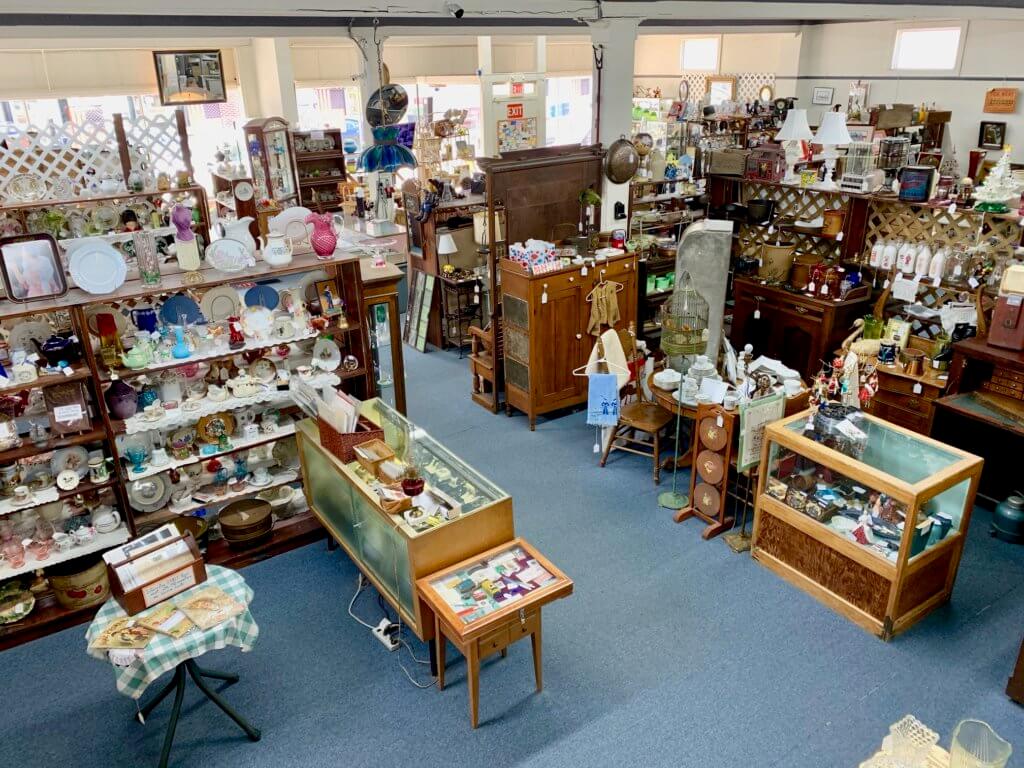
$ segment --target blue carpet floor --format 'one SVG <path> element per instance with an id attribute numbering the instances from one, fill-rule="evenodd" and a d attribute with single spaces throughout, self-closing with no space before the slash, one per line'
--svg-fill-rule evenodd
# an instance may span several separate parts
<path id="1" fill-rule="evenodd" d="M 524 418 L 490 414 L 469 401 L 466 363 L 449 354 L 406 351 L 410 417 L 513 495 L 517 532 L 537 546 L 577 582 L 574 596 L 546 608 L 544 642 L 545 691 L 535 695 L 528 642 L 486 662 L 481 677 L 481 728 L 470 731 L 462 658 L 449 650 L 450 683 L 444 692 L 413 688 L 399 667 L 399 657 L 423 683 L 430 675 L 405 652 L 390 654 L 345 612 L 357 574 L 345 555 L 316 544 L 244 570 L 257 596 L 252 608 L 263 632 L 254 653 L 223 650 L 203 659 L 208 666 L 241 673 L 241 682 L 226 689 L 229 700 L 263 730 L 263 740 L 255 745 L 190 687 L 171 765 L 290 766 L 657 766 L 813 768 L 855 766 L 873 751 L 891 723 L 909 711 L 948 737 L 959 718 L 983 718 L 1014 743 L 1019 753 L 1011 763 L 1024 766 L 1024 711 L 1002 693 L 1024 630 L 1024 550 L 988 538 L 989 513 L 977 510 L 952 601 L 909 632 L 886 645 L 719 541 L 704 542 L 696 521 L 677 526 L 657 504 L 648 461 L 620 453 L 601 471 L 591 450 L 595 436 L 580 413 L 541 422 L 532 434 Z M 84 654 L 83 627 L 0 653 L 0 765 L 23 768 L 155 766 L 169 712 L 165 702 L 142 727 L 134 719 L 135 705 L 115 692 L 110 668 Z M 373 593 L 365 593 L 355 607 L 358 614 L 375 624 L 381 614 Z M 412 639 L 417 656 L 425 659 L 426 647 Z"/>

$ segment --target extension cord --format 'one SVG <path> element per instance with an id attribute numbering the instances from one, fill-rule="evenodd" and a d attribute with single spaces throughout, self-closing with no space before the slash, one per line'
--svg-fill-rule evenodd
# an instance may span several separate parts
<path id="1" fill-rule="evenodd" d="M 397 636 L 398 632 L 398 625 L 391 623 L 389 619 L 385 618 L 372 630 L 372 633 L 381 643 L 387 650 L 392 652 L 399 649 L 400 643 Z"/>

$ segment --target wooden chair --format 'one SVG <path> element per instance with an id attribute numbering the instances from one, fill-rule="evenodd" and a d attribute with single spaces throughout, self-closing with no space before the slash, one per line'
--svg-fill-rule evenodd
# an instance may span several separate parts
<path id="1" fill-rule="evenodd" d="M 601 467 L 605 467 L 609 454 L 614 450 L 621 450 L 653 459 L 653 478 L 656 485 L 660 483 L 660 472 L 661 434 L 665 427 L 673 421 L 674 415 L 656 403 L 647 400 L 640 382 L 636 382 L 636 387 L 630 388 L 628 384 L 622 390 L 625 396 L 620 404 L 620 414 L 618 423 L 610 435 L 600 462 Z M 631 364 L 637 357 L 635 338 L 629 332 L 620 330 L 619 337 L 627 354 L 627 359 Z M 632 397 L 631 392 L 635 392 L 635 401 L 625 402 Z M 641 434 L 650 436 L 645 439 Z"/>
<path id="2" fill-rule="evenodd" d="M 496 325 L 496 331 L 492 340 L 491 323 L 484 329 L 473 326 L 469 327 L 471 340 L 470 367 L 472 378 L 472 399 L 479 404 L 497 414 L 500 404 L 500 391 L 503 380 L 503 331 L 500 316 L 493 321 Z"/>

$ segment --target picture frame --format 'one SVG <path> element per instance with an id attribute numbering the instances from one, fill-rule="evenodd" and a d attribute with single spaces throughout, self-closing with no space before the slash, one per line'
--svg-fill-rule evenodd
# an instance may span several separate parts
<path id="1" fill-rule="evenodd" d="M 978 147 L 985 149 L 989 149 L 1002 150 L 1006 142 L 1006 133 L 1007 123 L 994 121 L 981 121 L 979 127 L 979 132 Z"/>
<path id="2" fill-rule="evenodd" d="M 851 83 L 848 95 L 847 114 L 848 121 L 853 122 L 861 122 L 866 121 L 868 114 L 868 84 L 860 80 Z"/>
<path id="3" fill-rule="evenodd" d="M 206 50 L 154 51 L 153 55 L 160 102 L 162 106 L 169 106 L 222 103 L 227 101 L 227 96 L 222 56 L 219 48 Z"/>
<path id="4" fill-rule="evenodd" d="M 873 139 L 874 130 L 873 126 L 867 125 L 847 125 L 847 129 L 851 138 L 851 143 L 871 143 Z"/>
<path id="5" fill-rule="evenodd" d="M 928 151 L 921 151 L 918 155 L 917 164 L 921 166 L 925 166 L 937 169 L 942 165 L 943 153 L 939 150 L 932 150 Z"/>
<path id="6" fill-rule="evenodd" d="M 726 76 L 711 75 L 707 77 L 706 88 L 710 105 L 714 106 L 725 101 L 733 101 L 736 97 L 736 77 Z"/>
<path id="7" fill-rule="evenodd" d="M 69 291 L 56 240 L 44 232 L 0 238 L 0 273 L 7 298 L 15 302 L 22 303 L 63 296 Z"/>
<path id="8" fill-rule="evenodd" d="M 337 285 L 334 279 L 327 279 L 314 282 L 315 288 L 322 314 L 326 317 L 330 317 L 345 313 L 344 299 L 338 295 L 338 290 Z"/>
<path id="9" fill-rule="evenodd" d="M 834 92 L 835 88 L 824 86 L 815 86 L 812 90 L 812 104 L 816 105 L 831 106 L 833 102 Z"/>

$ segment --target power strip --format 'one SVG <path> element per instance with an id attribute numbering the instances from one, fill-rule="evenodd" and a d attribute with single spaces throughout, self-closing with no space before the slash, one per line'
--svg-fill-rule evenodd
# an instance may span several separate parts
<path id="1" fill-rule="evenodd" d="M 398 625 L 391 622 L 387 618 L 383 618 L 380 622 L 371 632 L 381 643 L 387 650 L 392 652 L 398 650 L 400 646 L 398 638 Z"/>

